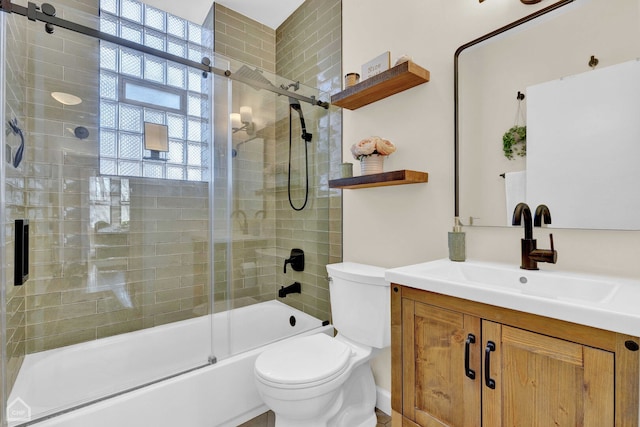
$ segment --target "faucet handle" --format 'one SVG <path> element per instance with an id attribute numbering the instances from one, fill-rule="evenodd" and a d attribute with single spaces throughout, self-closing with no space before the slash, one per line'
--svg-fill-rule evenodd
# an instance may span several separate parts
<path id="1" fill-rule="evenodd" d="M 285 259 L 283 272 L 286 274 L 286 270 L 287 264 L 290 264 L 294 271 L 304 271 L 305 262 L 304 251 L 301 249 L 296 248 L 292 249 L 289 257 L 291 258 Z"/>
<path id="2" fill-rule="evenodd" d="M 557 261 L 557 252 L 554 247 L 553 235 L 550 233 L 550 241 L 551 249 L 535 249 L 529 252 L 528 258 L 536 262 L 543 262 L 555 264 Z"/>

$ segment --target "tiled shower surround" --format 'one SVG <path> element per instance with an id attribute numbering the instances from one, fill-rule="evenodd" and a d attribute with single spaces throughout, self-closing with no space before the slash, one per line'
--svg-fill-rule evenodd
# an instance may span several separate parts
<path id="1" fill-rule="evenodd" d="M 327 114 L 321 115 L 315 108 L 302 104 L 305 115 L 315 115 L 318 127 L 324 139 L 316 138 L 309 146 L 313 161 L 310 171 L 310 206 L 299 212 L 293 211 L 289 205 L 287 192 L 285 188 L 276 193 L 276 232 L 278 249 L 285 252 L 294 247 L 305 248 L 308 263 L 305 272 L 284 275 L 278 269 L 278 283 L 289 284 L 294 279 L 302 283 L 303 294 L 286 298 L 297 308 L 322 319 L 330 319 L 329 289 L 325 264 L 342 261 L 342 203 L 341 190 L 328 188 L 328 179 L 339 177 L 339 166 L 342 161 L 342 115 L 339 109 L 332 107 Z M 342 43 L 341 0 L 307 0 L 276 30 L 276 73 L 281 76 L 319 89 L 323 100 L 329 101 L 330 95 L 341 90 L 341 47 Z M 289 150 L 288 123 L 281 126 L 276 151 L 276 158 L 285 159 Z M 293 160 L 303 169 L 301 142 L 294 129 L 294 145 L 298 144 L 298 158 Z M 299 207 L 303 198 L 300 191 L 295 191 L 294 205 Z"/>
<path id="2" fill-rule="evenodd" d="M 223 55 L 272 73 L 276 72 L 275 30 L 268 27 L 218 3 L 214 3 L 213 10 L 215 14 L 214 28 L 215 32 L 214 43 L 216 53 Z"/>
<path id="3" fill-rule="evenodd" d="M 257 179 L 272 189 L 260 199 L 264 212 L 255 217 L 249 208 L 248 229 L 258 222 L 261 239 L 252 239 L 241 215 L 233 217 L 233 283 L 232 287 L 234 306 L 277 298 L 277 289 L 297 281 L 302 285 L 302 294 L 291 294 L 279 300 L 321 319 L 330 319 L 329 291 L 325 264 L 342 261 L 341 191 L 328 189 L 328 179 L 337 175 L 337 168 L 341 161 L 341 111 L 332 108 L 328 113 L 323 109 L 302 103 L 305 120 L 315 137 L 309 145 L 309 202 L 301 212 L 293 210 L 288 202 L 287 177 L 289 146 L 289 120 L 287 102 L 278 98 L 275 115 L 278 119 L 272 131 L 266 134 L 262 152 L 244 145 L 234 164 L 234 186 L 241 188 L 255 184 L 245 172 L 264 160 L 267 169 Z M 306 86 L 320 89 L 319 99 L 328 101 L 331 93 L 341 89 L 341 1 L 327 1 L 307 0 L 276 31 L 220 5 L 215 5 L 215 41 L 216 51 Z M 299 118 L 294 111 L 292 118 L 292 195 L 294 206 L 301 207 L 304 201 L 305 168 L 303 143 L 300 138 Z M 295 272 L 289 268 L 287 274 L 283 274 L 283 263 L 293 248 L 303 249 L 306 257 L 305 272 Z M 234 195 L 234 206 L 248 206 L 245 193 Z M 275 59 L 275 69 L 271 69 L 270 57 Z M 255 264 L 256 270 L 246 268 Z M 300 88 L 301 94 L 309 96 Z"/>
<path id="4" fill-rule="evenodd" d="M 268 190 L 258 200 L 265 213 L 251 216 L 245 224 L 237 214 L 232 218 L 232 246 L 230 252 L 225 233 L 209 243 L 209 187 L 207 183 L 99 174 L 99 74 L 98 41 L 58 29 L 52 36 L 45 33 L 41 25 L 16 16 L 9 16 L 6 83 L 8 99 L 5 121 L 16 116 L 28 135 L 24 160 L 18 169 L 7 166 L 5 190 L 7 194 L 6 254 L 7 346 L 8 385 L 10 390 L 25 354 L 113 335 L 210 313 L 209 285 L 212 281 L 216 311 L 277 297 L 277 288 L 297 280 L 303 284 L 303 295 L 291 295 L 282 300 L 320 318 L 328 320 L 330 313 L 325 264 L 341 260 L 341 192 L 327 189 L 331 166 L 340 164 L 340 114 L 334 111 L 328 117 L 316 107 L 302 105 L 309 124 L 318 128 L 309 147 L 312 152 L 310 202 L 303 212 L 294 212 L 288 205 L 286 187 L 282 187 L 282 168 L 288 152 L 288 120 L 281 120 L 269 131 L 264 132 L 264 147 L 244 145 L 246 157 L 233 167 L 253 171 L 233 185 L 251 186 L 251 177 L 255 172 Z M 279 46 L 276 55 L 275 32 L 216 4 L 216 37 L 223 27 L 228 36 L 215 45 L 228 55 L 256 61 L 254 65 L 274 72 L 277 56 L 302 55 L 292 46 Z M 340 86 L 340 37 L 339 1 L 330 1 L 331 20 L 317 10 L 328 7 L 318 1 L 307 1 L 285 24 L 298 21 L 300 14 L 314 9 L 315 31 L 326 32 L 326 22 L 331 22 L 331 46 L 321 37 L 307 48 L 317 51 L 316 66 L 306 60 L 309 69 L 292 72 L 279 71 L 289 78 L 328 91 L 320 96 L 327 101 L 330 91 Z M 29 218 L 31 222 L 31 269 L 29 281 L 22 287 L 13 287 L 13 219 Z M 292 247 L 304 248 L 307 258 L 306 272 L 281 274 L 284 258 Z M 50 98 L 50 91 L 72 92 L 84 100 L 79 106 L 63 106 Z M 60 12 L 66 7 L 96 15 L 98 9 L 84 1 L 56 1 Z M 78 125 L 88 128 L 90 137 L 80 140 L 71 133 Z M 215 198 L 215 213 L 228 216 L 223 199 Z M 226 197 L 223 180 L 216 180 L 214 193 Z M 294 39 L 304 32 L 305 25 L 287 29 Z M 209 250 L 213 250 L 214 276 L 210 281 Z M 243 57 L 234 38 L 246 39 Z M 294 203 L 300 204 L 300 192 L 294 192 Z M 9 140 L 15 153 L 16 138 Z M 237 32 L 239 25 L 249 38 Z M 300 157 L 293 159 L 300 168 Z"/>

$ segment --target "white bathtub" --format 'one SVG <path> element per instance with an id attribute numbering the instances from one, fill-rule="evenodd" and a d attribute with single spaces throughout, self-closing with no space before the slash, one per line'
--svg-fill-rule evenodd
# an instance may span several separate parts
<path id="1" fill-rule="evenodd" d="M 25 359 L 8 402 L 11 409 L 22 409 L 24 415 L 14 415 L 9 425 L 18 426 L 26 422 L 17 418 L 35 420 L 66 408 L 77 408 L 34 424 L 40 427 L 109 427 L 118 426 L 191 427 L 236 426 L 266 411 L 253 382 L 253 364 L 258 355 L 272 343 L 295 335 L 318 333 L 333 333 L 332 325 L 323 326 L 321 321 L 277 301 L 270 301 L 213 315 L 213 353 L 219 361 L 195 370 L 90 404 L 101 397 L 144 384 L 206 364 L 211 351 L 211 316 L 205 316 L 112 337 L 29 355 Z M 290 324 L 290 317 L 295 316 L 295 327 Z"/>

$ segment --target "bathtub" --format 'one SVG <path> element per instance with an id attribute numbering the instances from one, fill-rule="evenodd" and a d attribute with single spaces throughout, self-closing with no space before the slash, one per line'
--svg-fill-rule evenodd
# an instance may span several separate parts
<path id="1" fill-rule="evenodd" d="M 39 427 L 123 427 L 133 426 L 178 427 L 234 427 L 266 411 L 254 385 L 253 364 L 258 355 L 274 343 L 298 335 L 321 333 L 333 334 L 333 327 L 321 321 L 278 301 L 269 301 L 250 306 L 94 341 L 27 355 L 24 361 L 9 399 L 9 426 L 35 425 Z M 213 365 L 206 362 L 212 352 L 218 360 Z M 210 337 L 213 320 L 213 352 Z"/>

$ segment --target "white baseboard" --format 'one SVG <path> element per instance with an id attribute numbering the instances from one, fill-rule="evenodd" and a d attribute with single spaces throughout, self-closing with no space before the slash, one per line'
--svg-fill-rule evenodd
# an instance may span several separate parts
<path id="1" fill-rule="evenodd" d="M 389 391 L 379 387 L 376 387 L 376 407 L 380 410 L 386 414 L 390 416 L 392 411 L 391 406 L 391 394 Z"/>

